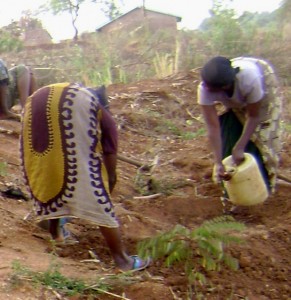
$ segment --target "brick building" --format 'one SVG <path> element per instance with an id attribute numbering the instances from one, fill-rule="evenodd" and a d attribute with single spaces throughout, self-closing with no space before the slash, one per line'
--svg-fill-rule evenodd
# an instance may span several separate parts
<path id="1" fill-rule="evenodd" d="M 147 9 L 143 7 L 137 7 L 132 10 L 109 22 L 100 27 L 95 31 L 105 33 L 110 33 L 123 31 L 130 32 L 135 30 L 139 28 L 145 28 L 152 32 L 163 29 L 177 31 L 177 23 L 181 21 L 181 17 L 176 16 L 168 14 Z"/>

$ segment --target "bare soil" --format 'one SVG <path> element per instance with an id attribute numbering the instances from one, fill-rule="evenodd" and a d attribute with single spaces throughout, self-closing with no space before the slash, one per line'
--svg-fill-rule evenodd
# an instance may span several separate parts
<path id="1" fill-rule="evenodd" d="M 118 166 L 118 183 L 113 194 L 113 199 L 120 222 L 123 239 L 129 253 L 136 254 L 138 242 L 145 238 L 170 229 L 178 223 L 192 229 L 199 226 L 205 221 L 225 214 L 221 199 L 221 189 L 211 181 L 212 166 L 211 157 L 196 100 L 197 73 L 191 72 L 159 80 L 148 80 L 129 85 L 112 85 L 108 87 L 112 112 L 118 124 L 120 143 L 119 148 L 120 154 L 146 164 L 156 161 L 157 165 L 150 176 L 146 175 L 139 176 L 138 167 L 120 160 Z M 0 254 L 1 258 L 0 275 L 0 299 L 93 299 L 85 296 L 67 297 L 56 291 L 35 285 L 26 280 L 16 281 L 12 268 L 13 263 L 17 261 L 34 271 L 46 271 L 54 262 L 59 265 L 61 273 L 68 277 L 84 279 L 91 282 L 111 274 L 117 274 L 106 246 L 97 226 L 78 219 L 69 224 L 70 230 L 79 238 L 80 244 L 59 248 L 56 256 L 52 256 L 48 233 L 34 224 L 32 215 L 32 201 L 7 197 L 3 193 L 0 197 L 0 207 L 2 222 L 0 229 Z M 246 299 L 250 300 L 291 299 L 290 276 L 290 232 L 291 228 L 290 199 L 291 186 L 284 181 L 279 181 L 276 193 L 270 197 L 261 205 L 246 207 L 237 207 L 232 213 L 235 219 L 246 224 L 247 229 L 244 233 L 245 244 L 235 246 L 230 253 L 239 260 L 239 270 L 235 271 L 225 268 L 216 272 L 205 272 L 209 284 L 199 288 L 191 299 Z M 112 281 L 112 297 L 108 294 L 98 296 L 94 299 L 169 300 L 187 299 L 187 279 L 181 264 L 167 268 L 162 261 L 154 261 L 149 268 L 123 280 L 117 279 Z M 19 162 L 18 146 L 20 129 L 20 123 L 12 121 L 0 121 L 0 162 L 5 165 L 1 167 L 0 186 L 2 192 L 9 187 L 19 188 L 26 194 Z M 289 143 L 291 138 L 288 134 L 284 134 L 280 174 L 290 177 L 291 148 Z M 140 198 L 142 192 L 150 194 L 160 193 L 156 198 Z M 159 188 L 149 185 L 149 177 L 154 182 L 159 183 Z M 187 139 L 187 135 L 197 133 L 195 138 Z M 92 261 L 92 253 L 98 258 Z"/>

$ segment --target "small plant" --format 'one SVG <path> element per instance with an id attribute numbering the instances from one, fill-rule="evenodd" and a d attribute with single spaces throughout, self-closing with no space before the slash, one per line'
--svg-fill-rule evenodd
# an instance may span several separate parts
<path id="1" fill-rule="evenodd" d="M 281 125 L 283 130 L 284 131 L 288 133 L 290 133 L 291 131 L 291 124 L 289 123 L 284 123 Z"/>
<path id="2" fill-rule="evenodd" d="M 163 55 L 161 55 L 158 53 L 156 53 L 156 55 L 153 60 L 153 64 L 155 69 L 156 74 L 158 78 L 162 78 L 173 74 L 174 72 L 174 65 L 173 58 L 167 53 Z"/>
<path id="3" fill-rule="evenodd" d="M 192 183 L 186 179 L 180 178 L 174 178 L 167 176 L 154 176 L 153 174 L 154 168 L 150 169 L 146 169 L 141 167 L 138 170 L 134 180 L 134 186 L 136 191 L 142 195 L 145 196 L 156 194 L 172 195 L 179 189 L 188 186 L 192 186 Z"/>
<path id="4" fill-rule="evenodd" d="M 81 299 L 97 299 L 98 295 L 105 294 L 114 298 L 124 299 L 122 297 L 109 291 L 115 287 L 124 286 L 140 281 L 142 279 L 136 277 L 132 274 L 126 272 L 118 274 L 109 274 L 105 276 L 102 274 L 90 282 L 78 279 L 72 279 L 62 275 L 59 270 L 59 266 L 54 259 L 47 270 L 43 272 L 38 272 L 31 270 L 25 266 L 21 265 L 19 261 L 14 261 L 12 264 L 13 273 L 11 279 L 12 284 L 16 285 L 26 281 L 33 284 L 37 287 L 43 287 L 53 291 L 59 300 L 67 296 L 75 296 Z"/>
<path id="5" fill-rule="evenodd" d="M 206 132 L 205 128 L 201 128 L 194 132 L 191 132 L 187 131 L 182 133 L 181 135 L 181 139 L 186 140 L 191 140 L 201 136 L 204 136 Z"/>
<path id="6" fill-rule="evenodd" d="M 81 294 L 85 291 L 87 286 L 83 281 L 79 280 L 70 279 L 61 274 L 57 267 L 55 266 L 51 268 L 44 272 L 36 272 L 29 269 L 23 266 L 17 261 L 13 263 L 12 268 L 14 271 L 14 281 L 18 281 L 22 279 L 30 279 L 34 284 L 39 285 L 45 286 L 62 293 L 63 295 L 67 295 L 72 296 L 72 295 Z"/>
<path id="7" fill-rule="evenodd" d="M 160 117 L 159 121 L 160 121 L 158 125 L 155 128 L 155 132 L 159 133 L 160 134 L 170 134 L 175 136 L 184 140 L 191 140 L 197 138 L 197 137 L 205 135 L 206 132 L 205 128 L 200 128 L 196 130 L 198 131 L 193 132 L 188 130 L 186 131 L 184 127 L 180 126 L 177 126 L 174 122 L 170 120 L 164 119 Z"/>
<path id="8" fill-rule="evenodd" d="M 239 237 L 231 233 L 244 230 L 245 225 L 236 221 L 230 216 L 221 216 L 209 221 L 204 222 L 198 229 L 190 230 L 181 225 L 176 225 L 173 229 L 168 232 L 160 234 L 155 237 L 140 242 L 138 246 L 139 254 L 144 257 L 151 256 L 153 260 L 164 259 L 167 267 L 179 262 L 183 264 L 190 288 L 197 283 L 206 284 L 206 278 L 201 270 L 212 271 L 219 271 L 224 264 L 233 270 L 238 270 L 238 261 L 227 252 L 225 247 L 233 243 L 241 243 L 242 241 Z"/>
<path id="9" fill-rule="evenodd" d="M 7 163 L 6 162 L 0 162 L 0 176 L 4 176 L 8 173 L 6 171 Z"/>

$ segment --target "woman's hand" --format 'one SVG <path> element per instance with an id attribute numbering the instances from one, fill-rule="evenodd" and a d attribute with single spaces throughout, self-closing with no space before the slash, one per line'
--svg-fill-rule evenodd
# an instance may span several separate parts
<path id="1" fill-rule="evenodd" d="M 222 180 L 227 181 L 231 179 L 231 173 L 226 172 L 224 165 L 221 163 L 217 163 L 215 166 L 216 174 L 214 174 L 215 178 L 216 181 L 218 182 Z"/>
<path id="2" fill-rule="evenodd" d="M 232 155 L 233 163 L 238 166 L 239 165 L 244 161 L 244 151 L 243 149 L 239 149 L 235 147 L 234 147 L 232 151 Z"/>

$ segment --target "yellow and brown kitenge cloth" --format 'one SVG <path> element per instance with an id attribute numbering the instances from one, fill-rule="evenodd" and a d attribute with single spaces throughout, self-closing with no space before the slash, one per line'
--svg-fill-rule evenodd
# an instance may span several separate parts
<path id="1" fill-rule="evenodd" d="M 264 77 L 265 91 L 265 95 L 263 100 L 261 109 L 264 115 L 263 119 L 256 129 L 251 139 L 258 149 L 260 153 L 264 166 L 266 169 L 271 189 L 274 193 L 274 188 L 276 184 L 277 172 L 280 158 L 281 144 L 281 138 L 282 130 L 280 120 L 281 122 L 281 118 L 283 100 L 283 96 L 279 88 L 279 84 L 273 68 L 263 60 L 257 59 L 256 63 L 259 66 Z M 244 110 L 232 110 L 243 125 L 246 119 Z"/>
<path id="2" fill-rule="evenodd" d="M 80 218 L 93 222 L 100 226 L 113 227 L 118 227 L 118 223 L 115 217 L 113 206 L 110 197 L 106 170 L 102 162 L 102 152 L 115 154 L 117 150 L 117 132 L 115 124 L 111 116 L 98 104 L 98 99 L 85 88 L 77 84 L 61 83 L 47 86 L 40 89 L 28 98 L 23 115 L 23 125 L 21 139 L 21 151 L 22 165 L 26 182 L 31 194 L 34 203 L 38 221 L 69 216 Z"/>
<path id="3" fill-rule="evenodd" d="M 220 129 L 222 146 L 222 158 L 232 155 L 232 151 L 243 133 L 244 127 L 247 117 L 247 108 L 249 104 L 260 103 L 258 115 L 259 123 L 245 148 L 245 152 L 253 154 L 255 156 L 266 184 L 271 192 L 275 192 L 276 178 L 278 169 L 281 146 L 281 132 L 280 119 L 283 97 L 278 80 L 273 68 L 269 62 L 259 58 L 245 57 L 241 57 L 230 59 L 221 56 L 217 56 L 208 61 L 202 69 L 201 73 L 202 81 L 198 87 L 198 103 L 203 106 L 214 106 L 218 105 L 224 108 L 223 114 L 219 114 Z"/>

